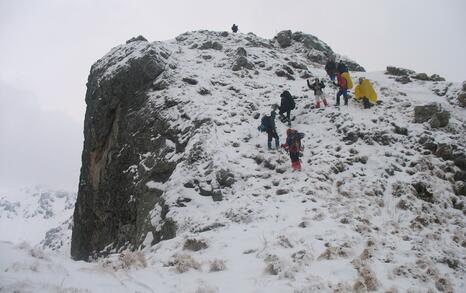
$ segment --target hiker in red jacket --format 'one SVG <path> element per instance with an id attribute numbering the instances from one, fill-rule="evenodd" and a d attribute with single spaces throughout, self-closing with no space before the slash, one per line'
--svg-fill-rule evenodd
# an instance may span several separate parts
<path id="1" fill-rule="evenodd" d="M 343 95 L 344 99 L 345 105 L 348 105 L 348 97 L 349 99 L 348 92 L 348 84 L 347 80 L 343 75 L 342 73 L 337 73 L 337 84 L 339 88 L 339 90 L 337 93 L 336 98 L 336 102 L 335 106 L 340 106 L 340 96 Z"/>
<path id="2" fill-rule="evenodd" d="M 303 134 L 299 133 L 297 130 L 289 128 L 288 130 L 287 128 L 287 134 L 286 143 L 282 145 L 283 148 L 289 152 L 292 165 L 292 169 L 295 171 L 301 171 L 300 152 L 302 151 L 301 140 Z"/>

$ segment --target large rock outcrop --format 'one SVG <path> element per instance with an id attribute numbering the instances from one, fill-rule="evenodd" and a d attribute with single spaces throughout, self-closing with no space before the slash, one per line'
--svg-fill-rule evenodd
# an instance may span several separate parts
<path id="1" fill-rule="evenodd" d="M 162 191 L 148 186 L 149 182 L 165 182 L 170 176 L 176 166 L 175 162 L 166 161 L 158 154 L 170 151 L 165 141 L 172 140 L 179 146 L 173 131 L 157 113 L 147 111 L 148 98 L 144 92 L 162 73 L 165 69 L 166 60 L 169 56 L 168 51 L 161 46 L 149 43 L 141 37 L 130 40 L 127 44 L 115 48 L 108 54 L 92 66 L 87 85 L 86 102 L 87 106 L 84 129 L 84 144 L 79 189 L 74 215 L 74 223 L 71 247 L 71 254 L 74 259 L 84 260 L 107 249 L 117 249 L 125 247 L 135 247 L 141 244 L 147 232 L 152 231 L 154 241 L 174 236 L 174 224 L 167 219 L 157 232 L 150 224 L 149 213 L 157 203 L 162 207 L 161 218 L 167 213 L 160 198 Z M 145 161 L 145 170 L 137 170 L 142 156 Z"/>
<path id="2" fill-rule="evenodd" d="M 200 31 L 181 35 L 172 41 L 151 43 L 141 36 L 130 39 L 126 43 L 115 48 L 92 66 L 87 85 L 86 102 L 87 106 L 84 129 L 84 145 L 79 189 L 74 215 L 71 254 L 74 259 L 87 260 L 91 257 L 154 244 L 164 239 L 168 239 L 187 229 L 186 225 L 175 222 L 173 214 L 189 200 L 188 196 L 181 198 L 166 185 L 183 186 L 202 196 L 211 197 L 213 201 L 222 201 L 222 188 L 230 188 L 233 182 L 211 175 L 223 168 L 203 149 L 211 147 L 203 136 L 212 133 L 212 127 L 220 127 L 225 123 L 212 118 L 225 114 L 220 106 L 228 103 L 223 97 L 233 94 L 235 98 L 228 101 L 232 103 L 243 98 L 243 92 L 231 82 L 231 78 L 247 76 L 252 80 L 259 75 L 269 75 L 272 79 L 283 76 L 293 80 L 308 73 L 308 68 L 316 63 L 324 64 L 328 56 L 335 55 L 329 46 L 314 36 L 298 32 L 286 31 L 280 35 L 287 39 L 274 42 L 252 35 L 227 35 L 217 32 Z M 199 170 L 196 180 L 189 180 L 188 185 L 180 184 L 181 176 L 190 168 Z M 254 103 L 250 103 L 245 113 L 235 113 L 230 117 L 241 116 L 241 124 L 258 108 Z M 271 60 L 292 55 L 294 60 L 282 59 L 295 69 Z M 345 59 L 350 68 L 364 69 L 356 63 Z M 188 58 L 184 50 L 200 55 L 196 59 Z M 197 73 L 191 69 L 203 65 L 205 69 Z M 261 48 L 267 48 L 271 56 L 263 55 Z M 259 90 L 264 86 L 257 83 L 254 88 Z M 232 145 L 236 148 L 241 145 L 237 142 Z M 236 108 L 244 104 L 229 105 Z M 243 88 L 251 84 L 242 84 Z"/>

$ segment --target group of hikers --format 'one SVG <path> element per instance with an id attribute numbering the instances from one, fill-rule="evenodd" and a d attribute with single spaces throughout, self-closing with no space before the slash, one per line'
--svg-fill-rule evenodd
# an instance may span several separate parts
<path id="1" fill-rule="evenodd" d="M 289 152 L 291 161 L 292 169 L 297 171 L 301 170 L 301 163 L 300 159 L 303 149 L 301 144 L 301 140 L 305 135 L 299 132 L 291 127 L 291 112 L 295 107 L 295 102 L 293 97 L 289 91 L 285 89 L 280 96 L 281 98 L 280 106 L 274 105 L 270 115 L 263 116 L 261 120 L 261 124 L 258 129 L 263 132 L 267 132 L 268 138 L 267 144 L 270 151 L 272 148 L 272 140 L 275 140 L 275 148 L 279 149 L 280 146 Z M 346 107 L 350 98 L 349 90 L 353 88 L 353 84 L 347 67 L 343 61 L 336 63 L 334 58 L 330 57 L 325 65 L 325 69 L 332 83 L 338 88 L 335 106 L 340 106 L 340 98 L 343 96 Z M 369 80 L 363 77 L 359 77 L 359 82 L 354 91 L 354 99 L 359 102 L 362 102 L 364 109 L 368 109 L 377 104 L 377 95 Z M 314 93 L 315 101 L 314 108 L 321 108 L 321 101 L 325 107 L 330 106 L 325 96 L 324 91 L 325 85 L 323 80 L 315 78 L 313 83 L 306 79 L 307 85 Z M 275 123 L 276 113 L 277 108 L 279 111 L 279 119 L 288 125 L 286 136 L 285 144 L 280 145 Z"/>

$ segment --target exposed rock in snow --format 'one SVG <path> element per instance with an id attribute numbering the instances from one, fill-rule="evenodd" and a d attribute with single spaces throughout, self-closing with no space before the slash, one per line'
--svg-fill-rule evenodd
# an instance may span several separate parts
<path id="1" fill-rule="evenodd" d="M 291 30 L 285 30 L 278 33 L 275 38 L 280 46 L 280 47 L 285 48 L 290 46 L 292 41 L 292 34 Z"/>
<path id="2" fill-rule="evenodd" d="M 415 71 L 408 69 L 401 68 L 393 66 L 387 66 L 385 74 L 397 76 L 409 76 L 415 74 Z"/>

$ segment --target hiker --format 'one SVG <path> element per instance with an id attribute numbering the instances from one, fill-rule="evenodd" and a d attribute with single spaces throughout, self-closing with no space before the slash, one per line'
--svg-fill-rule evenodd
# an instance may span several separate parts
<path id="1" fill-rule="evenodd" d="M 270 116 L 264 115 L 261 120 L 261 124 L 258 129 L 262 132 L 267 132 L 268 136 L 268 142 L 267 140 L 268 149 L 271 150 L 272 148 L 272 139 L 275 139 L 275 148 L 278 149 L 280 144 L 279 143 L 279 137 L 276 130 L 275 119 L 276 115 L 275 111 L 271 111 Z"/>
<path id="2" fill-rule="evenodd" d="M 335 62 L 333 58 L 331 57 L 329 57 L 325 66 L 325 69 L 330 79 L 334 82 L 335 80 L 337 67 Z"/>
<path id="3" fill-rule="evenodd" d="M 283 148 L 289 152 L 291 161 L 292 169 L 296 171 L 300 171 L 301 169 L 300 152 L 302 151 L 301 140 L 302 136 L 303 138 L 303 134 L 299 133 L 297 130 L 289 128 L 288 130 L 287 128 L 287 134 L 286 143 L 282 145 Z"/>
<path id="4" fill-rule="evenodd" d="M 279 114 L 282 121 L 287 121 L 288 122 L 288 126 L 291 126 L 291 113 L 290 113 L 295 107 L 295 102 L 292 96 L 289 91 L 286 90 L 280 95 L 281 99 L 281 103 L 279 109 Z M 286 111 L 286 120 L 284 116 L 283 115 Z"/>
<path id="5" fill-rule="evenodd" d="M 231 28 L 233 33 L 237 33 L 238 31 L 238 26 L 235 24 L 233 24 Z"/>
<path id="6" fill-rule="evenodd" d="M 364 108 L 364 109 L 368 109 L 377 103 L 377 94 L 372 86 L 372 85 L 369 80 L 363 77 L 359 77 L 359 84 L 356 86 L 355 91 L 355 99 L 358 101 L 362 101 Z"/>
<path id="7" fill-rule="evenodd" d="M 317 78 L 313 81 L 315 82 L 311 85 L 309 81 L 310 80 L 307 80 L 307 84 L 310 89 L 314 91 L 315 99 L 315 108 L 320 108 L 320 102 L 321 98 L 325 106 L 329 106 L 328 105 L 327 101 L 323 94 L 323 88 L 325 88 L 325 84 Z"/>
<path id="8" fill-rule="evenodd" d="M 345 72 L 348 72 L 348 68 L 346 64 L 342 61 L 340 59 L 340 61 L 337 66 L 337 72 L 341 74 Z"/>
<path id="9" fill-rule="evenodd" d="M 348 72 L 344 72 L 342 73 L 337 73 L 337 82 L 339 83 L 335 84 L 339 87 L 339 91 L 337 93 L 336 98 L 336 102 L 335 106 L 340 106 L 340 98 L 343 94 L 345 106 L 347 106 L 349 97 L 348 93 L 348 89 L 351 89 L 353 86 L 351 78 Z"/>

